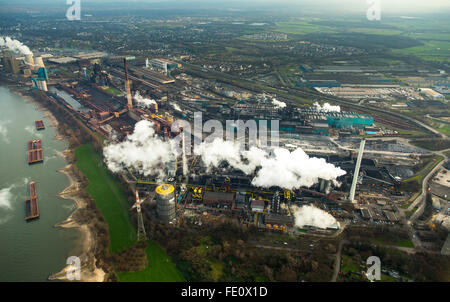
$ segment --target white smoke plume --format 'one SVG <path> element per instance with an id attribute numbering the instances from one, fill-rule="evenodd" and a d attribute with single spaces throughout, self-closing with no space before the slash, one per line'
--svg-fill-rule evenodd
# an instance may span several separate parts
<path id="1" fill-rule="evenodd" d="M 207 169 L 217 167 L 226 160 L 232 168 L 240 170 L 248 175 L 253 175 L 252 184 L 259 187 L 268 187 L 277 186 L 281 188 L 294 190 L 304 186 L 309 187 L 319 182 L 319 178 L 331 181 L 337 185 L 336 179 L 340 176 L 345 175 L 345 171 L 328 163 L 322 158 L 309 157 L 300 147 L 292 152 L 286 149 L 275 149 L 272 153 L 254 146 L 248 150 L 244 150 L 239 142 L 225 140 L 217 138 L 211 142 L 205 142 L 195 147 Z M 178 155 L 174 140 L 169 142 L 161 140 L 156 134 L 151 122 L 144 120 L 137 123 L 133 134 L 128 136 L 122 143 L 108 145 L 104 150 L 105 160 L 109 169 L 113 172 L 118 172 L 126 168 L 132 168 L 146 176 L 158 174 L 160 178 L 164 176 L 164 167 Z"/>
<path id="2" fill-rule="evenodd" d="M 233 168 L 238 169 L 249 175 L 257 171 L 255 176 L 252 181 L 252 184 L 259 187 L 266 187 L 277 186 L 286 189 L 297 189 L 303 186 L 309 187 L 319 182 L 319 178 L 331 181 L 337 184 L 336 179 L 341 176 L 346 174 L 346 172 L 321 158 L 309 157 L 300 147 L 292 152 L 286 149 L 275 149 L 272 154 L 266 151 L 256 147 L 251 147 L 249 150 L 241 151 L 239 143 L 227 141 L 218 138 L 211 142 L 206 142 L 202 143 L 199 150 L 202 160 L 208 168 L 218 167 L 221 162 L 225 161 L 229 163 Z"/>
<path id="3" fill-rule="evenodd" d="M 332 112 L 341 112 L 341 110 L 340 106 L 336 105 L 337 106 L 330 105 L 329 103 L 325 103 L 325 104 L 321 106 L 318 102 L 315 102 L 314 105 L 315 109 L 319 111 Z"/>
<path id="4" fill-rule="evenodd" d="M 313 206 L 307 205 L 300 207 L 294 205 L 290 207 L 294 212 L 295 226 L 299 227 L 308 226 L 312 226 L 323 229 L 337 225 L 339 226 L 339 224 L 335 218 L 330 214 L 318 208 Z"/>
<path id="5" fill-rule="evenodd" d="M 285 108 L 287 106 L 285 102 L 279 101 L 275 98 L 273 98 L 272 101 L 272 103 L 276 106 L 280 108 Z"/>
<path id="6" fill-rule="evenodd" d="M 25 45 L 21 42 L 19 41 L 6 36 L 7 37 L 0 37 L 0 47 L 6 47 L 10 50 L 16 52 L 18 52 L 24 55 L 27 55 L 32 54 L 31 50 Z"/>
<path id="7" fill-rule="evenodd" d="M 285 189 L 295 189 L 304 186 L 309 187 L 319 182 L 319 178 L 331 181 L 337 184 L 336 179 L 346 174 L 346 172 L 338 167 L 326 162 L 324 158 L 309 157 L 300 147 L 292 152 L 286 149 L 274 149 L 274 155 L 261 163 L 261 169 L 257 172 L 256 177 L 252 180 L 252 184 L 256 186 L 263 187 L 278 186 Z"/>
<path id="8" fill-rule="evenodd" d="M 132 168 L 141 174 L 147 176 L 156 174 L 160 177 L 164 176 L 164 168 L 170 161 L 174 159 L 174 152 L 171 143 L 164 141 L 156 135 L 153 123 L 145 120 L 136 123 L 133 134 L 129 135 L 124 141 L 117 144 L 110 144 L 103 149 L 104 153 L 105 161 L 109 169 L 113 172 L 119 172 L 124 170 L 124 168 Z"/>
<path id="9" fill-rule="evenodd" d="M 144 97 L 140 95 L 139 91 L 136 91 L 134 98 L 138 105 L 142 106 L 143 107 L 152 107 L 150 106 L 156 104 L 156 101 L 152 99 L 144 98 Z"/>
<path id="10" fill-rule="evenodd" d="M 171 103 L 171 105 L 176 111 L 180 111 L 181 112 L 182 111 L 178 104 L 174 103 Z"/>

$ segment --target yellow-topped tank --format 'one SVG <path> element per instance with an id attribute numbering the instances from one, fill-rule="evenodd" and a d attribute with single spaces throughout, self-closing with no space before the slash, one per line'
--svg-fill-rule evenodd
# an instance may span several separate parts
<path id="1" fill-rule="evenodd" d="M 156 192 L 157 210 L 158 215 L 161 220 L 165 222 L 169 222 L 173 220 L 176 215 L 175 196 L 174 191 L 175 189 L 173 185 L 168 184 L 164 184 L 157 187 L 155 191 Z"/>
<path id="2" fill-rule="evenodd" d="M 156 193 L 160 195 L 165 195 L 172 194 L 174 191 L 174 186 L 169 184 L 162 184 L 156 188 Z"/>

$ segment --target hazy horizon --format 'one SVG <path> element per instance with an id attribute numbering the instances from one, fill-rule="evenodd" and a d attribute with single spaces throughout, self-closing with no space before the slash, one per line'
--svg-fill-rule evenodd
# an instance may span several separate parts
<path id="1" fill-rule="evenodd" d="M 310 11 L 327 14 L 332 13 L 348 13 L 365 12 L 371 5 L 365 0 L 252 0 L 240 1 L 236 0 L 222 1 L 198 0 L 132 0 L 128 1 L 122 0 L 110 0 L 106 1 L 98 0 L 81 0 L 82 7 L 89 8 L 97 8 L 104 6 L 113 5 L 114 7 L 125 5 L 132 10 L 135 7 L 150 9 L 207 9 L 248 10 L 267 10 L 282 11 L 287 10 L 294 14 L 297 9 L 301 12 Z M 443 13 L 450 12 L 450 1 L 446 0 L 431 0 L 427 1 L 419 0 L 399 0 L 393 1 L 381 0 L 381 10 L 382 14 L 396 14 L 400 15 L 415 14 Z M 0 7 L 13 7 L 18 6 L 31 9 L 37 9 L 44 6 L 48 7 L 51 6 L 59 7 L 68 6 L 65 0 L 42 0 L 30 4 L 30 1 L 21 0 L 17 0 L 13 2 L 9 0 L 0 0 Z"/>

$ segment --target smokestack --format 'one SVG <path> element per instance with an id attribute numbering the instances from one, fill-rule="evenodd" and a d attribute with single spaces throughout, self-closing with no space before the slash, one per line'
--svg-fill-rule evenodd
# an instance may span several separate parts
<path id="1" fill-rule="evenodd" d="M 183 172 L 183 176 L 187 177 L 187 172 L 188 172 L 186 155 L 185 144 L 185 135 L 183 130 L 182 139 L 182 156 Z"/>
<path id="2" fill-rule="evenodd" d="M 350 191 L 349 199 L 353 204 L 356 190 L 357 180 L 359 175 L 360 167 L 363 155 L 365 144 L 365 139 L 362 139 L 361 142 L 359 151 L 355 168 L 354 175 L 351 188 Z"/>
<path id="3" fill-rule="evenodd" d="M 127 106 L 130 111 L 133 107 L 131 91 L 130 84 L 127 67 L 127 60 L 128 59 L 124 58 L 124 62 L 125 76 L 125 81 L 127 96 L 127 102 L 128 100 Z"/>

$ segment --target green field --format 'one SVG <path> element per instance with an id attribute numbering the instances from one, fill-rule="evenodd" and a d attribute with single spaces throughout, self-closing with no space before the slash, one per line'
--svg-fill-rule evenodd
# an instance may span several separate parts
<path id="1" fill-rule="evenodd" d="M 276 25 L 277 26 L 275 30 L 276 31 L 289 34 L 299 34 L 320 33 L 334 33 L 337 32 L 330 27 L 326 26 L 322 26 L 314 24 L 310 24 L 309 22 L 305 21 L 297 21 L 295 22 L 277 22 Z"/>
<path id="2" fill-rule="evenodd" d="M 101 156 L 96 152 L 91 144 L 85 144 L 75 149 L 76 165 L 89 180 L 89 184 L 86 190 L 89 195 L 95 200 L 97 206 L 108 225 L 110 244 L 109 248 L 111 252 L 117 252 L 131 246 L 136 240 L 136 230 L 130 221 L 129 212 L 129 205 L 127 199 L 120 186 L 108 171 L 102 160 Z"/>
<path id="3" fill-rule="evenodd" d="M 146 269 L 141 271 L 135 272 L 123 272 L 117 273 L 119 281 L 124 282 L 184 282 L 185 280 L 174 264 L 171 259 L 162 248 L 152 241 L 148 241 L 148 246 L 146 250 L 147 255 L 148 265 Z"/>
<path id="4" fill-rule="evenodd" d="M 432 127 L 438 131 L 448 136 L 450 136 L 450 124 L 433 121 L 431 124 Z"/>
<path id="5" fill-rule="evenodd" d="M 421 42 L 425 45 L 393 50 L 393 53 L 407 55 L 414 55 L 419 57 L 425 60 L 438 61 L 450 61 L 450 41 L 438 41 L 432 40 L 426 41 L 422 40 Z"/>
<path id="6" fill-rule="evenodd" d="M 113 87 L 109 87 L 103 90 L 114 95 L 122 95 L 123 93 L 119 90 Z"/>
<path id="7" fill-rule="evenodd" d="M 373 242 L 378 244 L 387 245 L 393 245 L 401 247 L 414 248 L 414 244 L 409 240 L 401 240 L 393 241 L 387 240 L 383 238 L 373 238 Z"/>

